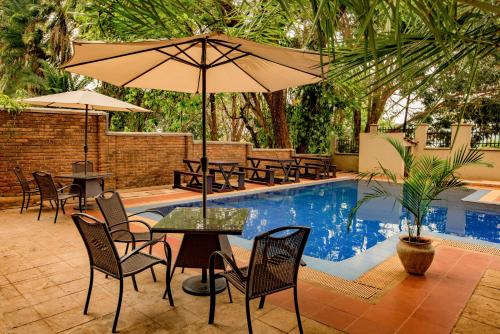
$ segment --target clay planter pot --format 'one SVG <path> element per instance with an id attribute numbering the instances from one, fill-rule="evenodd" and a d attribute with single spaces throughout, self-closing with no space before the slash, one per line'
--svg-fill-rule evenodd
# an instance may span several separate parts
<path id="1" fill-rule="evenodd" d="M 418 241 L 410 241 L 408 236 L 402 237 L 397 245 L 397 251 L 399 258 L 405 269 L 409 274 L 418 275 L 423 275 L 427 271 L 433 260 L 435 251 L 431 239 L 420 237 Z"/>

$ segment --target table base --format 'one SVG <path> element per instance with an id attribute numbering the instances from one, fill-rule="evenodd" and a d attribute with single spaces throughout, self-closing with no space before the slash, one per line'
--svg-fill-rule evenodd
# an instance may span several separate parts
<path id="1" fill-rule="evenodd" d="M 184 280 L 182 287 L 185 292 L 192 295 L 199 296 L 210 296 L 209 283 L 207 279 L 204 283 L 201 275 L 197 275 Z M 227 286 L 225 278 L 215 278 L 215 290 L 217 294 L 223 292 Z"/>

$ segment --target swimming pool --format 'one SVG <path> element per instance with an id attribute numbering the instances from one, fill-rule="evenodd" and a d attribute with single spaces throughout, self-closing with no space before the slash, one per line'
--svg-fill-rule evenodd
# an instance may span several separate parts
<path id="1" fill-rule="evenodd" d="M 347 230 L 347 220 L 351 209 L 368 189 L 364 181 L 346 180 L 250 194 L 212 199 L 207 204 L 212 207 L 250 208 L 250 214 L 241 238 L 249 240 L 265 231 L 284 225 L 299 225 L 311 227 L 311 233 L 305 251 L 305 255 L 322 260 L 337 262 L 351 258 L 405 230 L 405 212 L 391 200 L 377 199 L 362 206 L 350 231 Z M 465 202 L 460 199 L 470 194 L 473 190 L 455 190 L 444 193 L 441 200 L 435 202 L 425 222 L 425 230 L 500 244 L 500 206 Z M 154 208 L 166 213 L 178 206 L 200 206 L 199 201 L 174 205 L 165 206 Z M 393 191 L 398 191 L 397 186 L 391 186 Z"/>

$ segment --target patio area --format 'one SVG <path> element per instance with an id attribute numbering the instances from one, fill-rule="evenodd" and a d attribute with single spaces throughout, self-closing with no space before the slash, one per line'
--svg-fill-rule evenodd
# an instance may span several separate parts
<path id="1" fill-rule="evenodd" d="M 437 246 L 434 263 L 424 277 L 407 276 L 401 267 L 396 279 L 373 297 L 363 298 L 327 286 L 319 280 L 299 279 L 299 304 L 305 333 L 450 333 L 500 333 L 500 256 L 468 250 L 463 247 L 453 247 L 444 242 Z M 109 332 L 112 323 L 118 295 L 118 280 L 104 278 L 103 274 L 97 273 L 88 315 L 83 315 L 89 272 L 87 255 L 80 237 L 69 216 L 71 210 L 68 204 L 68 212 L 60 217 L 56 225 L 52 223 L 53 211 L 47 209 L 38 223 L 35 208 L 30 208 L 27 213 L 19 215 L 17 208 L 1 211 L 0 259 L 1 333 L 57 333 L 61 332 L 92 333 Z M 234 303 L 230 305 L 226 291 L 218 295 L 215 324 L 207 325 L 209 302 L 208 297 L 196 297 L 182 292 L 181 281 L 197 272 L 187 269 L 183 274 L 178 269 L 171 280 L 175 307 L 170 307 L 167 300 L 161 299 L 164 289 L 164 275 L 157 269 L 158 282 L 154 283 L 148 271 L 137 275 L 139 292 L 133 291 L 131 279 L 126 279 L 122 311 L 117 329 L 122 333 L 246 333 L 244 296 L 233 289 Z M 293 333 L 298 332 L 291 290 L 271 295 L 262 311 L 258 309 L 256 299 L 252 303 L 253 326 L 256 333 Z M 123 191 L 126 207 L 183 199 L 195 198 L 200 195 L 181 190 L 152 189 Z M 182 236 L 169 234 L 168 241 L 176 254 Z M 381 275 L 385 262 L 366 274 Z M 246 262 L 245 253 L 236 252 L 238 264 Z M 97 211 L 88 210 L 90 214 L 98 216 Z M 395 261 L 394 255 L 386 261 Z M 161 256 L 160 249 L 154 251 Z"/>

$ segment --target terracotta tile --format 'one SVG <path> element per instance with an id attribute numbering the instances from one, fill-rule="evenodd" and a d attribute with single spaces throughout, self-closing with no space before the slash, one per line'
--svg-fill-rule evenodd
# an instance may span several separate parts
<path id="1" fill-rule="evenodd" d="M 370 321 L 376 324 L 382 328 L 395 331 L 408 319 L 412 312 L 408 311 L 389 310 L 385 308 L 377 306 L 371 308 L 364 314 L 362 318 L 366 320 Z"/>
<path id="2" fill-rule="evenodd" d="M 337 309 L 329 306 L 326 306 L 314 315 L 313 319 L 326 325 L 332 327 L 339 330 L 343 330 L 357 319 L 358 317 L 346 312 Z"/>
<path id="3" fill-rule="evenodd" d="M 355 321 L 349 326 L 344 330 L 348 333 L 357 334 L 368 334 L 366 333 L 375 334 L 390 334 L 394 333 L 394 329 L 389 329 L 376 322 L 370 320 L 362 317 Z"/>
<path id="4" fill-rule="evenodd" d="M 354 315 L 358 317 L 362 315 L 363 313 L 367 311 L 370 306 L 369 302 L 365 302 L 360 300 L 345 296 L 340 296 L 330 303 L 331 306 L 340 310 Z"/>
<path id="5" fill-rule="evenodd" d="M 450 329 L 446 327 L 442 327 L 438 325 L 427 322 L 424 320 L 416 317 L 412 317 L 399 329 L 398 333 L 405 334 L 414 334 L 412 333 L 419 334 L 425 333 L 440 334 L 448 334 L 450 331 Z"/>

